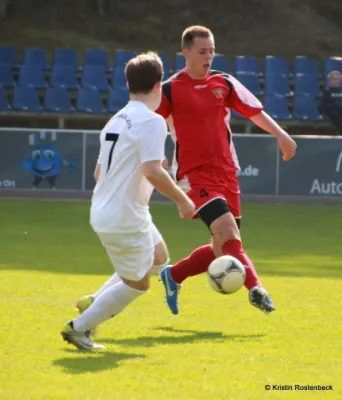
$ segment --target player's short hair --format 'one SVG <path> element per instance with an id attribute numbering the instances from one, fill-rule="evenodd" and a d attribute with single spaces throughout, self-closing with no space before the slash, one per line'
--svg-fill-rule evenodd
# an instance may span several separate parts
<path id="1" fill-rule="evenodd" d="M 140 54 L 128 62 L 125 68 L 125 73 L 126 79 L 130 93 L 135 94 L 141 93 L 148 94 L 153 88 L 155 84 L 162 81 L 163 73 L 163 64 L 160 58 L 157 53 L 153 52 L 148 52 Z"/>
<path id="2" fill-rule="evenodd" d="M 203 26 L 197 25 L 193 26 L 191 26 L 185 29 L 182 35 L 181 46 L 182 49 L 188 48 L 188 49 L 192 47 L 194 40 L 196 37 L 205 38 L 213 37 L 213 34 L 210 29 Z"/>

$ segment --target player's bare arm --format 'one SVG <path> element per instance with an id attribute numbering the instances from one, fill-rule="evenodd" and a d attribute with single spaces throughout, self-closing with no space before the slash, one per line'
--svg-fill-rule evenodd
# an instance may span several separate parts
<path id="1" fill-rule="evenodd" d="M 101 166 L 102 165 L 97 163 L 95 167 L 93 175 L 96 182 L 97 180 L 98 182 L 98 180 L 100 176 Z"/>
<path id="2" fill-rule="evenodd" d="M 162 166 L 160 160 L 155 161 L 151 161 L 143 163 L 141 167 L 143 173 L 153 186 L 161 193 L 167 197 L 174 202 L 177 206 L 179 210 L 181 218 L 187 219 L 191 219 L 195 210 L 195 205 L 191 200 L 174 182 Z"/>
<path id="3" fill-rule="evenodd" d="M 283 155 L 283 160 L 288 161 L 292 159 L 295 155 L 297 146 L 294 140 L 278 125 L 276 121 L 274 121 L 266 112 L 262 111 L 251 118 L 251 119 L 257 126 L 266 131 L 274 136 L 278 138 L 280 148 Z"/>

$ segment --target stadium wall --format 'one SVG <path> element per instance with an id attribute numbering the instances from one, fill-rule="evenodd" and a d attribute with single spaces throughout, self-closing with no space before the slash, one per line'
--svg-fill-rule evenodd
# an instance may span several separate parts
<path id="1" fill-rule="evenodd" d="M 93 172 L 99 149 L 99 131 L 20 129 L 0 128 L 0 197 L 15 197 L 20 196 L 39 198 L 89 198 L 94 185 Z M 258 135 L 234 134 L 234 142 L 238 154 L 241 169 L 239 173 L 242 193 L 250 199 L 259 200 L 299 199 L 309 202 L 315 201 L 324 202 L 328 201 L 342 202 L 342 138 L 322 136 L 295 136 L 298 146 L 297 156 L 290 162 L 283 163 L 276 138 L 266 135 Z M 166 145 L 166 154 L 171 164 L 173 149 L 173 144 L 169 136 Z"/>

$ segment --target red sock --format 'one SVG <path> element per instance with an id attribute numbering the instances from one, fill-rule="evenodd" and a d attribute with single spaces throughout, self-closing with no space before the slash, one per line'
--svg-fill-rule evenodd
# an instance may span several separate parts
<path id="1" fill-rule="evenodd" d="M 207 271 L 209 266 L 212 261 L 216 258 L 213 252 L 211 245 L 207 244 L 209 245 L 202 246 L 193 251 L 188 257 L 182 260 L 177 263 L 172 267 L 170 272 L 173 279 L 176 283 L 180 283 L 190 276 L 194 276 L 202 273 Z"/>
<path id="2" fill-rule="evenodd" d="M 251 260 L 246 254 L 243 249 L 242 244 L 240 240 L 229 240 L 223 244 L 222 249 L 223 254 L 232 256 L 239 260 L 244 266 L 247 266 L 246 271 L 246 276 L 245 287 L 249 290 L 256 286 L 262 286 L 259 280 L 254 266 Z"/>

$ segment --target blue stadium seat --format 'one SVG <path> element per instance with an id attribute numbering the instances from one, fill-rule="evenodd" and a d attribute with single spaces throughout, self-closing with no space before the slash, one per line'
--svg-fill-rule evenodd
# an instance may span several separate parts
<path id="1" fill-rule="evenodd" d="M 136 52 L 127 50 L 116 50 L 116 52 L 114 58 L 114 68 L 121 67 L 126 65 L 128 61 L 136 56 Z"/>
<path id="2" fill-rule="evenodd" d="M 287 77 L 292 76 L 289 69 L 288 65 L 285 59 L 281 57 L 275 56 L 266 56 L 265 58 L 264 67 L 264 71 L 265 75 L 281 75 Z"/>
<path id="3" fill-rule="evenodd" d="M 290 96 L 293 94 L 290 89 L 288 79 L 286 76 L 282 75 L 265 75 L 265 85 L 264 90 L 265 94 L 270 95 L 275 95 Z"/>
<path id="4" fill-rule="evenodd" d="M 159 51 L 158 54 L 160 57 L 163 63 L 164 71 L 164 79 L 167 79 L 170 75 L 172 71 L 171 70 L 169 61 L 167 56 L 165 52 L 161 51 Z"/>
<path id="5" fill-rule="evenodd" d="M 53 67 L 56 66 L 67 66 L 71 67 L 75 70 L 79 69 L 79 64 L 77 54 L 75 50 L 66 48 L 55 48 L 53 58 Z"/>
<path id="6" fill-rule="evenodd" d="M 294 62 L 294 75 L 303 74 L 316 76 L 317 79 L 320 75 L 317 62 L 314 58 L 306 56 L 296 56 Z"/>
<path id="7" fill-rule="evenodd" d="M 100 49 L 89 49 L 85 51 L 83 59 L 83 67 L 88 66 L 100 66 L 104 68 L 106 70 L 110 70 L 111 68 L 108 53 L 107 51 Z"/>
<path id="8" fill-rule="evenodd" d="M 71 103 L 68 92 L 65 88 L 47 88 L 45 95 L 44 103 L 44 107 L 46 111 L 61 112 L 71 112 L 75 111 L 75 110 Z"/>
<path id="9" fill-rule="evenodd" d="M 289 110 L 286 98 L 284 96 L 274 95 L 268 95 L 264 97 L 264 101 L 263 102 L 265 111 L 273 118 L 277 120 L 292 120 L 293 118 Z"/>
<path id="10" fill-rule="evenodd" d="M 236 77 L 246 88 L 256 96 L 261 96 L 263 93 L 261 89 L 258 77 L 256 74 L 250 74 L 240 73 L 236 75 Z"/>
<path id="11" fill-rule="evenodd" d="M 108 110 L 113 113 L 117 112 L 119 110 L 125 106 L 128 103 L 129 99 L 129 94 L 128 90 L 125 90 L 120 88 L 118 89 L 114 89 L 109 92 L 108 105 Z"/>
<path id="12" fill-rule="evenodd" d="M 12 68 L 18 68 L 19 66 L 15 49 L 11 46 L 0 46 L 0 63 L 7 64 Z"/>
<path id="13" fill-rule="evenodd" d="M 310 95 L 315 97 L 319 97 L 321 94 L 321 92 L 318 77 L 317 75 L 297 74 L 299 75 L 295 75 L 294 82 L 294 89 L 295 95 L 301 95 L 305 94 Z"/>
<path id="14" fill-rule="evenodd" d="M 306 95 L 299 95 L 294 97 L 293 115 L 296 120 L 315 121 L 322 121 L 323 117 L 319 113 L 316 99 L 314 96 Z"/>
<path id="15" fill-rule="evenodd" d="M 243 119 L 244 117 L 240 114 L 234 110 L 231 110 L 231 116 L 232 118 Z"/>
<path id="16" fill-rule="evenodd" d="M 211 69 L 220 71 L 228 73 L 229 71 L 229 66 L 227 57 L 224 55 L 216 55 L 213 60 L 212 62 Z"/>
<path id="17" fill-rule="evenodd" d="M 324 73 L 326 77 L 331 71 L 336 70 L 342 72 L 342 57 L 329 57 L 331 58 L 326 58 L 324 61 Z"/>
<path id="18" fill-rule="evenodd" d="M 234 61 L 234 74 L 253 74 L 258 75 L 256 76 L 262 75 L 260 71 L 257 63 L 255 58 L 253 57 L 237 56 Z"/>
<path id="19" fill-rule="evenodd" d="M 45 81 L 45 78 L 44 73 L 41 67 L 36 65 L 23 65 L 20 70 L 19 74 L 18 83 L 21 86 L 25 86 L 32 87 L 38 89 L 46 88 L 47 84 Z"/>
<path id="20" fill-rule="evenodd" d="M 3 111 L 11 110 L 11 107 L 8 101 L 8 99 L 5 91 L 3 87 L 0 86 L 0 110 Z"/>
<path id="21" fill-rule="evenodd" d="M 25 65 L 31 65 L 38 66 L 43 69 L 49 69 L 50 67 L 45 53 L 43 49 L 31 47 L 28 47 L 24 49 L 22 59 L 22 64 Z"/>
<path id="22" fill-rule="evenodd" d="M 81 85 L 83 88 L 94 89 L 101 91 L 108 91 L 109 89 L 109 85 L 107 80 L 106 71 L 100 66 L 89 66 L 89 65 L 84 67 L 82 77 L 82 81 Z"/>
<path id="23" fill-rule="evenodd" d="M 118 88 L 127 89 L 126 82 L 125 74 L 125 70 L 124 66 L 120 66 L 122 67 L 116 67 L 112 75 L 112 88 Z"/>
<path id="24" fill-rule="evenodd" d="M 9 64 L 1 64 L 0 62 L 0 87 L 11 88 L 15 86 L 15 82 L 13 77 L 11 68 Z"/>
<path id="25" fill-rule="evenodd" d="M 174 68 L 175 72 L 176 72 L 184 68 L 185 68 L 185 59 L 182 53 L 176 53 L 174 65 Z"/>
<path id="26" fill-rule="evenodd" d="M 13 108 L 17 110 L 35 112 L 42 111 L 43 109 L 40 103 L 36 89 L 32 87 L 28 87 L 16 86 L 14 90 L 13 101 Z"/>
<path id="27" fill-rule="evenodd" d="M 75 90 L 79 88 L 77 80 L 76 73 L 74 66 L 68 65 L 54 65 L 52 71 L 50 78 L 50 86 L 52 87 L 67 88 L 65 89 Z"/>
<path id="28" fill-rule="evenodd" d="M 76 103 L 76 107 L 78 111 L 83 112 L 95 114 L 101 114 L 107 112 L 107 111 L 103 104 L 100 93 L 99 91 L 91 89 L 85 89 L 81 88 L 83 89 L 79 89 Z"/>

